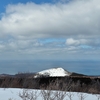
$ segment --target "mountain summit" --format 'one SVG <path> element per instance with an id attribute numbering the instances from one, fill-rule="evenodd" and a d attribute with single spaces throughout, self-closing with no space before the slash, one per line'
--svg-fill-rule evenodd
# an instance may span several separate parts
<path id="1" fill-rule="evenodd" d="M 71 73 L 67 71 L 62 68 L 52 68 L 50 69 L 41 71 L 35 74 L 37 75 L 34 76 L 35 78 L 40 77 L 59 77 L 70 76 L 71 74 Z"/>

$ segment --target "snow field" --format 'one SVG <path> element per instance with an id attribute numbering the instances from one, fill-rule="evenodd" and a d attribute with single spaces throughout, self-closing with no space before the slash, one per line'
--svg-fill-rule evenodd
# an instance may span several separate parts
<path id="1" fill-rule="evenodd" d="M 60 95 L 57 97 L 61 97 L 64 93 L 65 95 L 65 92 L 60 91 L 42 90 L 29 89 L 25 90 L 26 89 L 12 88 L 6 88 L 8 89 L 4 88 L 0 88 L 0 100 L 24 100 L 20 98 L 19 94 L 23 94 L 23 91 L 29 94 L 30 96 L 31 94 L 31 93 L 35 96 L 36 96 L 37 99 L 35 100 L 45 100 L 43 99 L 44 95 L 49 93 L 51 98 L 52 96 L 53 98 L 54 94 Z M 71 92 L 66 92 L 66 95 L 62 97 L 64 97 L 65 98 L 61 100 L 69 100 L 71 99 L 69 97 L 71 96 L 72 99 L 71 100 L 100 100 L 100 95 L 92 94 L 83 93 Z M 56 97 L 55 100 L 58 100 Z M 29 100 L 31 99 L 26 99 Z M 60 100 L 62 99 L 58 99 Z M 83 96 L 83 99 L 82 98 Z"/>

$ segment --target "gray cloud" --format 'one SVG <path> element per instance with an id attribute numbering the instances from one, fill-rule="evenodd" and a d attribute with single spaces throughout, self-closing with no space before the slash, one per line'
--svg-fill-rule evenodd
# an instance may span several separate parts
<path id="1" fill-rule="evenodd" d="M 8 5 L 0 20 L 0 50 L 1 56 L 6 58 L 7 56 L 9 59 L 9 56 L 13 58 L 35 58 L 62 59 L 80 59 L 80 57 L 85 59 L 86 58 L 90 59 L 92 58 L 99 59 L 100 49 L 100 39 L 99 41 L 100 35 L 100 22 L 99 24 L 100 18 L 100 8 L 99 3 L 100 5 L 100 0 L 72 0 L 69 2 L 65 3 L 57 2 L 59 3 L 51 4 L 37 4 L 30 2 L 31 3 L 21 4 L 21 3 L 14 5 Z M 43 39 L 44 41 L 44 38 L 50 38 L 52 42 L 39 41 L 39 39 Z M 65 41 L 59 41 L 59 38 L 64 38 Z M 56 38 L 57 41 L 52 41 L 51 37 L 52 38 Z"/>
<path id="2" fill-rule="evenodd" d="M 68 38 L 65 42 L 61 42 L 60 40 L 60 44 L 58 40 L 54 41 L 49 41 L 46 44 L 46 42 L 42 40 L 42 43 L 40 40 L 36 39 L 23 40 L 10 39 L 5 42 L 3 41 L 1 41 L 0 46 L 0 56 L 5 59 L 34 59 L 32 58 L 37 59 L 63 59 L 61 60 L 66 59 L 73 59 L 73 60 L 77 58 L 78 59 L 88 59 L 99 58 L 100 51 L 100 47 L 96 45 L 96 43 L 94 42 L 95 45 L 93 45 L 92 41 L 84 39 L 80 39 Z"/>

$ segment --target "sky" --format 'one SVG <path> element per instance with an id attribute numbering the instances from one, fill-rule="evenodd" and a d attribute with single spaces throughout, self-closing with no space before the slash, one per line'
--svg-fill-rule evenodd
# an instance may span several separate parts
<path id="1" fill-rule="evenodd" d="M 99 61 L 100 59 L 100 22 L 100 0 L 3 0 L 1 1 L 0 2 L 0 60 L 55 60 L 74 61 Z"/>

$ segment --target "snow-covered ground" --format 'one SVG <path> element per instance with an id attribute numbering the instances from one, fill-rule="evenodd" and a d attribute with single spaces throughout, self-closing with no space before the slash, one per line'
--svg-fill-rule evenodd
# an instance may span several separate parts
<path id="1" fill-rule="evenodd" d="M 0 100 L 23 100 L 19 97 L 19 93 L 23 93 L 23 89 L 11 88 L 6 88 L 8 89 L 4 88 L 0 88 Z M 99 100 L 96 95 L 89 94 L 85 93 L 82 93 L 78 94 L 80 93 L 70 92 L 69 93 L 67 92 L 65 93 L 67 94 L 64 100 L 70 100 L 68 96 L 69 95 L 70 96 L 71 95 L 72 96 L 72 100 Z M 35 92 L 38 98 L 35 100 L 44 100 L 42 96 L 41 90 L 36 90 L 30 89 L 32 90 L 27 90 L 27 91 L 29 94 L 32 93 L 34 94 Z M 85 97 L 85 99 L 80 99 L 78 98 L 82 96 L 83 97 Z M 51 91 L 54 93 L 59 92 L 59 91 Z M 60 90 L 60 94 L 62 93 Z M 31 99 L 26 99 L 29 100 Z"/>
<path id="2" fill-rule="evenodd" d="M 61 76 L 59 77 L 66 76 L 70 76 L 71 74 L 71 73 L 67 71 L 62 68 L 53 68 L 45 70 L 44 70 L 37 73 L 37 75 L 35 75 L 35 79 L 37 77 L 44 76 L 57 77 Z"/>
<path id="3" fill-rule="evenodd" d="M 55 91 L 51 90 L 53 91 L 47 90 L 48 91 L 44 90 L 29 89 L 25 90 L 27 89 L 13 88 L 0 88 L 0 100 L 100 100 L 100 95 L 98 95 L 94 94 L 96 95 L 84 93 L 71 92 Z M 41 75 L 45 76 L 49 76 L 53 77 L 51 76 L 55 77 L 58 76 L 62 77 L 63 76 L 67 76 L 71 75 L 71 73 L 67 71 L 62 68 L 54 68 L 46 70 L 45 70 L 37 73 L 35 77 L 36 78 L 41 76 Z M 44 98 L 48 97 L 49 94 L 49 98 L 50 97 L 55 99 L 45 99 L 42 97 L 46 97 Z M 27 98 L 28 96 L 30 99 L 22 99 L 20 96 Z M 32 97 L 33 96 L 38 98 L 36 99 L 31 99 L 30 97 Z M 64 97 L 65 98 L 63 98 L 60 97 Z M 60 99 L 58 98 L 62 98 L 61 99 Z"/>

